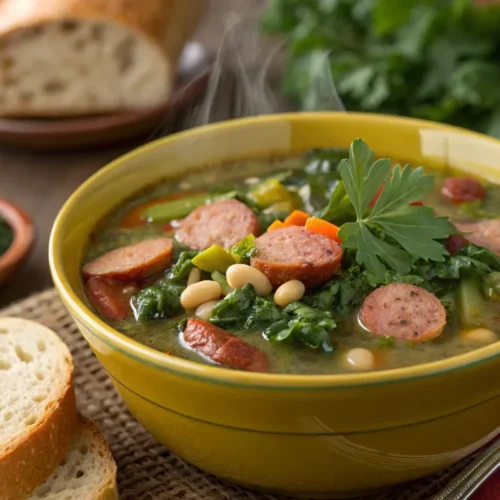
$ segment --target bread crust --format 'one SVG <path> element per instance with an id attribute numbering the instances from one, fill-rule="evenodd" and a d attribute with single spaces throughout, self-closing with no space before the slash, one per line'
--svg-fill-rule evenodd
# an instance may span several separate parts
<path id="1" fill-rule="evenodd" d="M 192 34 L 206 10 L 208 4 L 207 0 L 149 0 L 145 1 L 129 0 L 2 0 L 0 4 L 0 39 L 18 30 L 32 27 L 47 22 L 60 21 L 66 19 L 102 19 L 121 24 L 147 37 L 161 48 L 170 59 L 176 61 L 180 54 L 183 46 Z"/>
<path id="2" fill-rule="evenodd" d="M 58 338 L 59 348 L 66 364 L 66 379 L 61 385 L 61 391 L 57 398 L 48 404 L 44 415 L 34 424 L 8 442 L 4 448 L 0 450 L 0 499 L 5 500 L 17 500 L 24 497 L 45 481 L 58 466 L 68 451 L 77 429 L 78 422 L 73 381 L 73 365 L 70 353 L 66 346 L 56 334 L 47 329 L 51 334 Z M 4 321 L 3 317 L 0 321 L 0 327 Z"/>

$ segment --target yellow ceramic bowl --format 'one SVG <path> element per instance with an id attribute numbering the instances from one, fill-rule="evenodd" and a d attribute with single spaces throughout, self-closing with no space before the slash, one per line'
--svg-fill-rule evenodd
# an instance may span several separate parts
<path id="1" fill-rule="evenodd" d="M 350 496 L 375 490 L 435 472 L 468 455 L 497 434 L 500 423 L 500 343 L 442 361 L 393 370 L 343 375 L 287 375 L 247 373 L 199 364 L 163 354 L 120 334 L 96 316 L 87 305 L 79 277 L 80 264 L 89 235 L 97 222 L 115 206 L 141 188 L 167 176 L 230 161 L 296 153 L 315 147 L 348 146 L 353 139 L 361 136 L 379 155 L 440 168 L 448 166 L 500 182 L 500 142 L 459 129 L 409 119 L 350 113 L 315 113 L 279 115 L 231 121 L 182 133 L 151 143 L 118 159 L 86 181 L 65 204 L 56 221 L 50 243 L 50 265 L 55 285 L 82 333 L 109 374 L 132 414 L 163 444 L 188 461 L 219 476 L 250 487 L 307 496 Z"/>

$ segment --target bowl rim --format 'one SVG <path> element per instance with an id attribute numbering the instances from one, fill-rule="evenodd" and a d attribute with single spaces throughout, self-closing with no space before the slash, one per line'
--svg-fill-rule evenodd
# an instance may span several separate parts
<path id="1" fill-rule="evenodd" d="M 6 278 L 15 268 L 28 254 L 34 242 L 34 227 L 31 219 L 26 212 L 25 212 L 16 205 L 8 200 L 0 197 L 0 216 L 7 224 L 13 233 L 13 239 L 10 246 L 0 257 L 0 275 L 4 273 Z"/>
<path id="2" fill-rule="evenodd" d="M 328 374 L 288 374 L 258 373 L 234 370 L 187 360 L 166 354 L 138 342 L 114 329 L 98 317 L 76 294 L 63 272 L 60 251 L 62 236 L 62 222 L 78 203 L 97 178 L 119 168 L 127 160 L 165 143 L 215 130 L 223 131 L 232 128 L 284 120 L 291 122 L 323 119 L 341 122 L 347 117 L 361 120 L 377 125 L 397 122 L 398 126 L 410 128 L 423 127 L 463 134 L 487 141 L 498 146 L 500 141 L 485 135 L 453 126 L 418 119 L 366 113 L 342 112 L 309 112 L 305 113 L 286 113 L 243 118 L 211 124 L 181 132 L 150 142 L 119 157 L 96 172 L 77 188 L 67 200 L 59 212 L 52 228 L 49 245 L 49 264 L 54 283 L 61 297 L 72 314 L 85 322 L 93 334 L 106 346 L 151 367 L 180 376 L 223 385 L 250 388 L 297 389 L 339 389 L 386 385 L 432 377 L 472 367 L 500 358 L 500 341 L 493 344 L 475 349 L 467 353 L 436 361 L 392 369 L 358 373 Z"/>

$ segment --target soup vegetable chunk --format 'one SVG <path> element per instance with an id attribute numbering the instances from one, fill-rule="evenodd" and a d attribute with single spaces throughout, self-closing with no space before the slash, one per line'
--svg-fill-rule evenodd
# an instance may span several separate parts
<path id="1" fill-rule="evenodd" d="M 348 150 L 313 150 L 302 156 L 276 160 L 227 165 L 188 174 L 179 181 L 164 181 L 123 204 L 101 222 L 93 233 L 82 269 L 82 277 L 90 303 L 110 325 L 134 339 L 168 354 L 232 369 L 260 372 L 318 374 L 395 368 L 450 357 L 497 341 L 500 331 L 500 225 L 499 188 L 477 179 L 397 165 L 386 159 L 377 159 L 366 143 L 357 138 Z"/>

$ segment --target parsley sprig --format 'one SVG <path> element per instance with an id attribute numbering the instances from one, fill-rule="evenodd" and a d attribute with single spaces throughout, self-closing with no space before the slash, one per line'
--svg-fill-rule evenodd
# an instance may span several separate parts
<path id="1" fill-rule="evenodd" d="M 411 206 L 410 203 L 419 200 L 429 192 L 433 185 L 433 176 L 424 175 L 422 167 L 414 169 L 408 164 L 403 168 L 399 165 L 392 170 L 389 159 L 375 160 L 374 154 L 363 140 L 357 139 L 351 145 L 348 159 L 343 160 L 340 166 L 340 173 L 348 196 L 355 210 L 356 221 L 342 225 L 339 234 L 343 241 L 343 248 L 356 250 L 356 262 L 362 266 L 377 280 L 382 281 L 388 268 L 402 275 L 409 273 L 411 261 L 421 259 L 441 262 L 448 253 L 440 241 L 455 232 L 455 228 L 446 217 L 435 217 L 432 208 L 421 206 Z M 370 203 L 383 183 L 384 187 L 374 207 L 370 209 Z"/>

